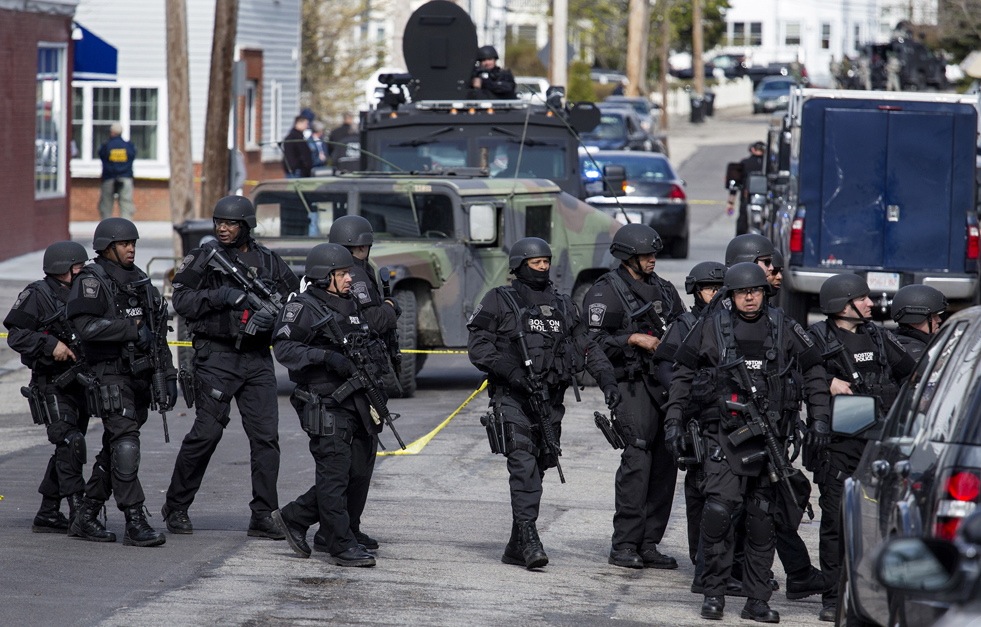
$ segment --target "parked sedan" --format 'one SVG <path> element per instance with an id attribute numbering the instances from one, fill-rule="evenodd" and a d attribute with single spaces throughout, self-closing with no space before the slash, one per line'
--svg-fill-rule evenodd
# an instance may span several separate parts
<path id="1" fill-rule="evenodd" d="M 753 113 L 768 113 L 780 110 L 785 110 L 789 107 L 790 92 L 797 82 L 792 78 L 781 76 L 769 76 L 762 79 L 757 86 L 753 96 Z"/>
<path id="2" fill-rule="evenodd" d="M 586 198 L 587 203 L 608 213 L 622 223 L 644 223 L 654 228 L 664 241 L 665 253 L 675 258 L 687 258 L 689 249 L 689 212 L 684 181 L 678 177 L 666 156 L 662 154 L 627 151 L 592 151 L 580 150 L 580 157 L 585 189 L 590 197 Z M 611 167 L 622 166 L 625 175 L 618 189 L 611 191 L 609 182 L 604 183 L 604 173 L 609 173 Z"/>
<path id="3" fill-rule="evenodd" d="M 876 547 L 892 537 L 953 538 L 964 518 L 977 509 L 981 499 L 981 350 L 981 307 L 971 307 L 952 316 L 929 345 L 911 378 L 903 387 L 887 419 L 864 432 L 868 443 L 855 473 L 844 481 L 842 511 L 844 559 L 839 582 L 838 624 L 931 625 L 943 608 L 886 591 L 874 577 Z M 847 397 L 836 397 L 832 430 L 842 434 L 850 431 L 842 428 L 838 403 Z M 875 423 L 874 410 L 863 411 L 867 423 Z"/>
<path id="4" fill-rule="evenodd" d="M 648 99 L 642 96 L 633 97 L 628 96 L 610 95 L 599 106 L 604 107 L 611 106 L 615 107 L 620 106 L 632 108 L 638 116 L 645 131 L 654 134 L 660 127 L 661 110 L 659 106 L 654 104 Z"/>
<path id="5" fill-rule="evenodd" d="M 585 147 L 603 150 L 626 150 L 649 151 L 654 150 L 656 145 L 655 140 L 643 127 L 640 120 L 632 108 L 622 107 L 600 107 L 600 122 L 591 132 L 581 134 L 582 143 Z"/>

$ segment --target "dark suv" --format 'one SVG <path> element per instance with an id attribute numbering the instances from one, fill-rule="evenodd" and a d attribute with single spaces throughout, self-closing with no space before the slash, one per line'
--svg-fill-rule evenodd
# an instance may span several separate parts
<path id="1" fill-rule="evenodd" d="M 845 480 L 842 505 L 844 562 L 841 571 L 838 624 L 931 625 L 943 608 L 906 599 L 899 593 L 889 593 L 874 577 L 875 554 L 881 542 L 896 536 L 952 538 L 962 520 L 977 508 L 981 491 L 981 307 L 971 307 L 951 317 L 931 343 L 884 422 L 867 430 L 868 444 L 853 476 Z M 844 431 L 837 404 L 833 420 L 836 433 Z"/>

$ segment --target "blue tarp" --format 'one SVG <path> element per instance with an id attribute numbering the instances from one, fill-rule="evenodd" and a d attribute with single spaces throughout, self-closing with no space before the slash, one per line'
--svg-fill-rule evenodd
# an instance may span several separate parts
<path id="1" fill-rule="evenodd" d="M 73 81 L 115 81 L 117 77 L 117 49 L 75 21 L 73 34 L 74 46 L 74 62 Z"/>

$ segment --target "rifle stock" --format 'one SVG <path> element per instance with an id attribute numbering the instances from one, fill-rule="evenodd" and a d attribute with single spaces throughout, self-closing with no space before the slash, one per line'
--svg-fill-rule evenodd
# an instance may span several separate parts
<path id="1" fill-rule="evenodd" d="M 148 357 L 152 368 L 150 406 L 151 410 L 160 412 L 166 444 L 170 442 L 167 418 L 168 404 L 167 379 L 167 372 L 160 358 L 161 348 L 166 347 L 169 315 L 166 301 L 161 297 L 159 307 L 154 311 L 150 311 L 154 306 L 154 291 L 148 276 L 143 281 L 145 288 L 145 294 L 148 311 L 144 313 L 144 322 L 149 328 L 154 340 L 153 345 L 148 352 Z"/>

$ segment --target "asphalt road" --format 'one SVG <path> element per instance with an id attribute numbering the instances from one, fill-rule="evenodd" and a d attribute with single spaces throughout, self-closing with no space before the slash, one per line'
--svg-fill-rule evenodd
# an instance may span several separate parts
<path id="1" fill-rule="evenodd" d="M 395 424 L 413 453 L 380 457 L 362 528 L 381 542 L 375 569 L 348 569 L 328 564 L 318 552 L 310 560 L 295 557 L 284 542 L 246 538 L 250 495 L 247 442 L 235 412 L 190 513 L 196 532 L 189 536 L 168 536 L 165 546 L 145 549 L 29 532 L 40 499 L 35 489 L 51 449 L 39 427 L 33 426 L 18 391 L 28 378 L 5 346 L 0 352 L 0 570 L 3 605 L 0 624 L 19 625 L 364 625 L 489 625 L 704 624 L 698 614 L 701 597 L 688 591 L 694 569 L 687 559 L 683 499 L 679 485 L 673 517 L 661 549 L 681 562 L 678 571 L 624 570 L 607 564 L 613 513 L 613 481 L 619 458 L 593 425 L 592 411 L 603 407 L 600 393 L 589 387 L 578 405 L 569 393 L 563 435 L 564 486 L 553 471 L 547 475 L 539 529 L 551 563 L 536 573 L 499 562 L 511 526 L 504 458 L 491 455 L 478 417 L 487 407 L 483 392 L 447 422 L 447 418 L 480 386 L 481 378 L 463 355 L 431 356 L 420 376 L 416 398 L 393 401 L 392 409 L 402 415 Z M 658 260 L 657 271 L 680 287 L 690 267 L 701 260 L 721 259 L 735 222 L 724 214 L 723 164 L 744 156 L 748 143 L 765 135 L 765 120 L 756 116 L 718 116 L 699 127 L 675 120 L 670 131 L 672 153 L 693 201 L 691 256 L 688 260 Z M 163 529 L 159 513 L 179 444 L 192 419 L 186 409 L 169 414 L 172 442 L 165 445 L 158 415 L 152 415 L 143 433 L 142 477 L 152 524 Z M 285 397 L 279 397 L 282 464 L 278 489 L 283 505 L 313 483 L 313 465 L 296 418 Z M 816 625 L 820 600 L 787 601 L 780 590 L 771 601 L 785 625 Z M 7 312 L 21 286 L 36 276 L 11 276 L 9 264 L 0 269 L 0 309 Z M 738 617 L 743 600 L 732 598 L 722 624 L 747 624 Z M 817 519 L 800 530 L 817 561 Z M 121 534 L 123 516 L 109 503 L 108 528 Z M 147 241 L 144 249 L 166 249 L 167 240 Z M 100 424 L 90 428 L 90 447 L 99 442 Z M 785 579 L 779 561 L 773 567 L 782 586 Z M 393 437 L 383 433 L 383 444 L 393 448 Z"/>

